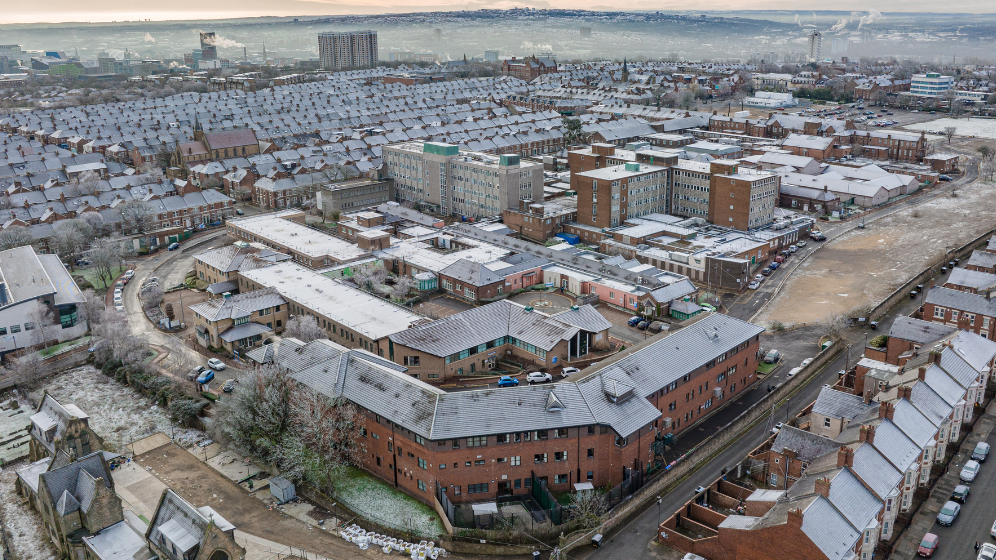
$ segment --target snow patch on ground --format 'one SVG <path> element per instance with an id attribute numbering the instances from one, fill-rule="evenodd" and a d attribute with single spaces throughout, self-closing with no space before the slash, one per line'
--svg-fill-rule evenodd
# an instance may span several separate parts
<path id="1" fill-rule="evenodd" d="M 70 370 L 53 378 L 42 388 L 63 404 L 74 404 L 89 415 L 89 422 L 94 431 L 104 439 L 105 450 L 121 453 L 128 451 L 125 445 L 159 432 L 170 435 L 174 429 L 165 410 L 154 404 L 145 396 L 136 390 L 110 378 L 89 365 Z M 175 426 L 175 439 L 178 445 L 186 447 L 208 438 L 201 431 Z M 41 391 L 33 397 L 40 402 Z"/>
<path id="2" fill-rule="evenodd" d="M 0 472 L 0 519 L 3 528 L 9 536 L 14 558 L 22 560 L 49 560 L 57 557 L 55 548 L 51 545 L 50 538 L 41 520 L 40 516 L 17 496 L 15 491 L 16 469 L 26 466 L 26 461 L 6 465 Z"/>
<path id="3" fill-rule="evenodd" d="M 408 519 L 411 519 L 411 527 L 425 538 L 443 534 L 444 529 L 438 516 L 433 509 L 409 496 L 398 491 L 358 469 L 350 468 L 350 473 L 345 480 L 337 486 L 336 497 L 341 503 L 353 511 L 383 525 L 402 530 L 408 530 Z"/>
<path id="4" fill-rule="evenodd" d="M 968 136 L 980 138 L 996 139 L 996 124 L 992 119 L 974 118 L 963 119 L 943 118 L 931 121 L 912 124 L 902 127 L 910 130 L 932 132 L 938 134 L 943 134 L 943 130 L 947 127 L 955 127 L 957 136 Z M 938 148 L 938 151 L 943 151 L 943 146 Z"/>

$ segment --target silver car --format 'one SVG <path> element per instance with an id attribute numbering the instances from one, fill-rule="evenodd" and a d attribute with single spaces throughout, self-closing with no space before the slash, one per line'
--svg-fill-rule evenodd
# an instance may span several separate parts
<path id="1" fill-rule="evenodd" d="M 977 461 L 969 460 L 964 466 L 959 475 L 960 480 L 967 483 L 970 483 L 974 481 L 980 469 L 980 465 Z"/>
<path id="2" fill-rule="evenodd" d="M 947 501 L 937 515 L 937 523 L 947 526 L 951 526 L 960 512 L 961 506 L 957 503 L 953 501 Z"/>

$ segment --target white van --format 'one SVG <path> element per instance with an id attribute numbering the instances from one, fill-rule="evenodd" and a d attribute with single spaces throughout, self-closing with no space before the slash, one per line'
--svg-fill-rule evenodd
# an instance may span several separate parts
<path id="1" fill-rule="evenodd" d="M 789 371 L 788 375 L 787 375 L 789 378 L 793 377 L 803 369 L 803 367 L 796 367 Z"/>

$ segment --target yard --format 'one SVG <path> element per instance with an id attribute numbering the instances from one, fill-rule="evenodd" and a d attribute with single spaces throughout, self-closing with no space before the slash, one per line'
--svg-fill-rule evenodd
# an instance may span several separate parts
<path id="1" fill-rule="evenodd" d="M 379 523 L 401 530 L 413 529 L 424 538 L 430 538 L 445 532 L 438 515 L 433 509 L 421 502 L 392 488 L 388 485 L 359 469 L 350 468 L 346 479 L 339 483 L 335 498 L 345 506 L 356 513 L 367 517 Z"/>
<path id="2" fill-rule="evenodd" d="M 90 341 L 90 337 L 86 336 L 77 339 L 68 341 L 45 348 L 38 352 L 38 355 L 43 358 L 46 358 L 56 353 L 78 345 L 85 344 Z"/>
<path id="3" fill-rule="evenodd" d="M 40 516 L 26 504 L 22 504 L 15 491 L 16 469 L 27 465 L 27 461 L 6 465 L 0 472 L 0 523 L 10 539 L 8 543 L 12 551 L 12 557 L 21 560 L 48 560 L 56 557 L 56 551 L 50 543 L 50 538 L 42 523 Z"/>
<path id="4" fill-rule="evenodd" d="M 107 289 L 110 284 L 99 280 L 95 267 L 87 267 L 89 268 L 78 269 L 72 272 L 72 276 L 81 276 L 96 289 Z M 127 266 L 120 266 L 112 269 L 111 274 L 111 282 L 127 269 Z"/>

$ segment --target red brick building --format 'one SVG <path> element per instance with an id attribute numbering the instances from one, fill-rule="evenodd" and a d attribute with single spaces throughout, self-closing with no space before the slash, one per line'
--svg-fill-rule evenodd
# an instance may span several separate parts
<path id="1" fill-rule="evenodd" d="M 555 73 L 557 72 L 557 61 L 547 58 L 538 58 L 534 56 L 530 56 L 519 59 L 515 57 L 503 61 L 502 68 L 502 75 L 515 77 L 526 81 L 530 81 L 541 75 Z"/>
<path id="2" fill-rule="evenodd" d="M 411 376 L 411 370 L 359 349 L 348 350 L 328 340 L 313 341 L 303 350 L 300 342 L 289 338 L 274 348 L 254 350 L 249 355 L 259 362 L 270 360 L 290 369 L 295 378 L 330 396 L 346 398 L 360 407 L 362 422 L 357 435 L 364 447 L 364 469 L 426 503 L 443 494 L 453 502 L 494 500 L 498 496 L 528 493 L 533 483 L 545 482 L 554 493 L 568 491 L 579 481 L 601 486 L 618 485 L 637 472 L 643 472 L 653 458 L 650 444 L 658 433 L 678 433 L 691 428 L 755 383 L 761 328 L 723 315 L 709 315 L 691 327 L 624 352 L 564 381 L 550 384 L 448 393 Z M 333 370 L 328 367 L 330 360 L 343 365 Z"/>

